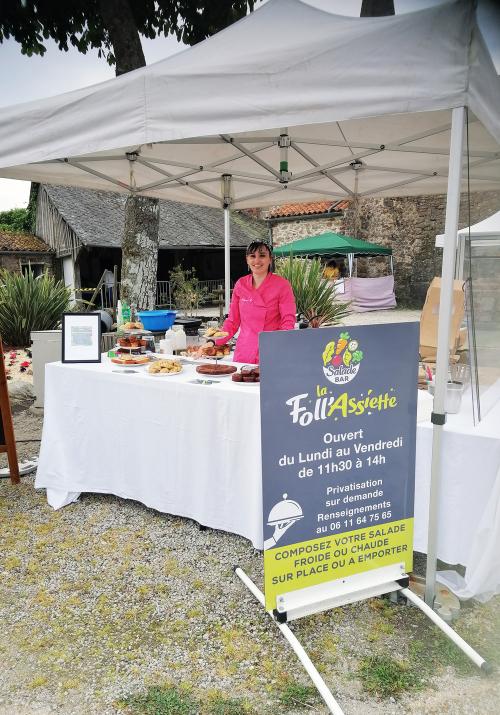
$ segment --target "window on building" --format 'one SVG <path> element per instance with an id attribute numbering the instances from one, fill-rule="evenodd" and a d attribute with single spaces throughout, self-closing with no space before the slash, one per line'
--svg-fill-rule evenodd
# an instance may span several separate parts
<path id="1" fill-rule="evenodd" d="M 21 271 L 23 275 L 28 275 L 30 268 L 35 278 L 43 274 L 47 266 L 43 263 L 33 263 L 29 262 L 31 263 L 26 263 L 21 265 Z"/>

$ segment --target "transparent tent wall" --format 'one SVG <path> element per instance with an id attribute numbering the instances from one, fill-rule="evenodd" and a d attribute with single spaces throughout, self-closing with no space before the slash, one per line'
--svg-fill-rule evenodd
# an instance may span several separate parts
<path id="1" fill-rule="evenodd" d="M 496 237 L 485 239 L 466 237 L 465 244 L 464 277 L 467 281 L 467 311 L 469 346 L 469 354 L 474 402 L 474 418 L 476 423 L 486 415 L 493 405 L 500 400 L 500 234 Z"/>
<path id="2" fill-rule="evenodd" d="M 470 366 L 471 394 L 474 422 L 478 423 L 500 399 L 500 228 L 496 235 L 482 233 L 471 228 L 459 242 L 457 255 L 462 263 L 462 276 L 465 281 L 468 361 Z M 464 180 L 462 196 L 461 226 L 472 226 L 500 211 L 500 175 L 493 165 L 479 158 L 480 152 L 484 151 L 484 128 L 478 131 L 480 122 L 470 122 L 467 128 L 468 151 L 464 161 Z M 468 192 L 468 177 L 486 177 L 498 182 L 498 191 Z"/>

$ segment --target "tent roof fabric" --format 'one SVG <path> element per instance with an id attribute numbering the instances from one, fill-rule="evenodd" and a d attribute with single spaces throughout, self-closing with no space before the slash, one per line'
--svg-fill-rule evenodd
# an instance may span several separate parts
<path id="1" fill-rule="evenodd" d="M 319 200 L 348 200 L 356 196 L 395 196 L 446 193 L 452 108 L 469 107 L 470 181 L 471 191 L 498 189 L 500 172 L 500 81 L 478 26 L 474 0 L 460 0 L 400 15 L 370 18 L 338 16 L 296 0 L 270 0 L 243 19 L 201 43 L 164 60 L 97 85 L 39 101 L 3 108 L 0 117 L 0 176 L 125 193 L 131 192 L 189 203 L 216 206 L 222 205 L 221 176 L 232 175 L 232 207 L 243 208 Z M 280 174 L 280 143 L 287 144 L 289 174 Z"/>
<path id="2" fill-rule="evenodd" d="M 74 232 L 84 246 L 121 248 L 123 238 L 126 196 L 109 192 L 84 190 L 76 188 L 44 185 L 43 187 L 53 206 Z M 224 248 L 224 217 L 222 209 L 211 208 L 160 200 L 159 249 Z M 231 226 L 231 244 L 233 248 L 244 248 L 253 240 L 267 238 L 267 229 L 264 223 L 239 212 L 233 212 Z"/>
<path id="3" fill-rule="evenodd" d="M 361 255 L 391 255 L 393 249 L 358 239 L 331 232 L 326 232 L 320 235 L 307 237 L 281 246 L 273 251 L 275 256 L 286 256 L 292 254 L 296 256 L 315 255 L 346 255 L 350 253 Z"/>
<path id="4" fill-rule="evenodd" d="M 474 225 L 460 229 L 457 233 L 457 241 L 459 236 L 468 235 L 470 229 L 470 235 L 478 237 L 495 237 L 500 236 L 500 211 L 499 211 Z M 436 234 L 435 246 L 442 249 L 444 245 L 445 236 L 444 234 Z"/>

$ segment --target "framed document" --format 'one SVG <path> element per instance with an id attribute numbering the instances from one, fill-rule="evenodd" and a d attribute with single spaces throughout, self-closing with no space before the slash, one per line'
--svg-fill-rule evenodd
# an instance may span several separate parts
<path id="1" fill-rule="evenodd" d="M 62 317 L 62 363 L 96 363 L 101 361 L 101 317 L 99 313 L 64 313 Z"/>

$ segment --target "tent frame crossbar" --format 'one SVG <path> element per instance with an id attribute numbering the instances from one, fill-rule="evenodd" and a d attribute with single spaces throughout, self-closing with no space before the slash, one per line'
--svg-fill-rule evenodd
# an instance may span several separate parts
<path id="1" fill-rule="evenodd" d="M 121 155 L 84 156 L 35 162 L 40 165 L 64 162 L 133 194 L 145 194 L 160 187 L 165 190 L 181 185 L 207 197 L 217 204 L 221 203 L 219 195 L 201 188 L 200 184 L 209 184 L 222 180 L 221 168 L 244 158 L 249 159 L 265 171 L 265 175 L 245 170 L 236 171 L 228 170 L 234 180 L 242 180 L 268 190 L 234 197 L 232 207 L 242 206 L 250 201 L 287 189 L 308 193 L 315 190 L 312 184 L 326 178 L 338 187 L 339 192 L 317 191 L 323 195 L 337 199 L 351 199 L 355 197 L 366 197 L 436 177 L 447 178 L 447 169 L 428 170 L 368 164 L 359 160 L 372 155 L 388 151 L 419 154 L 448 155 L 449 149 L 413 145 L 418 141 L 450 131 L 452 123 L 448 122 L 432 129 L 425 130 L 386 144 L 357 141 L 349 142 L 345 137 L 341 123 L 337 122 L 338 129 L 344 138 L 340 140 L 323 138 L 289 137 L 289 146 L 296 154 L 310 164 L 310 168 L 285 176 L 257 154 L 274 146 L 280 147 L 281 136 L 243 136 L 224 134 L 214 136 L 158 142 L 151 145 L 188 144 L 198 145 L 227 144 L 235 149 L 230 156 L 203 165 L 151 156 L 141 156 L 142 145 Z M 133 165 L 131 169 L 129 184 L 85 164 L 106 161 L 124 161 L 132 154 L 137 154 L 135 161 L 164 178 L 137 186 L 133 183 Z M 361 162 L 363 171 L 407 175 L 406 179 L 383 185 L 358 193 L 356 180 L 353 190 L 339 179 L 338 175 L 352 169 L 352 163 Z M 333 161 L 321 164 L 304 149 L 302 145 L 329 146 L 349 149 L 350 154 Z M 469 158 L 476 158 L 470 164 L 470 169 L 500 159 L 500 152 L 478 150 L 469 152 Z M 470 175 L 476 181 L 499 182 L 499 178 Z M 185 170 L 178 173 L 171 173 L 161 166 L 177 167 Z M 186 181 L 186 177 L 199 174 L 213 174 Z M 246 144 L 259 144 L 254 149 Z M 478 121 L 474 116 L 470 122 Z"/>

